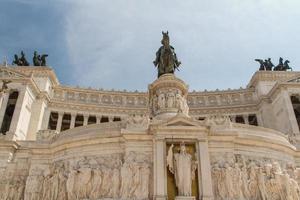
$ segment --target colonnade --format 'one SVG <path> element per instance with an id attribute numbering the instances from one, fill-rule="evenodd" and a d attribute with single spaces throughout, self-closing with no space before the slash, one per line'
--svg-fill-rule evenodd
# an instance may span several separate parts
<path id="1" fill-rule="evenodd" d="M 116 116 L 96 115 L 91 115 L 87 113 L 80 113 L 70 112 L 56 111 L 58 112 L 53 111 L 48 113 L 47 119 L 47 128 L 49 129 L 56 130 L 58 132 L 65 130 L 74 128 L 80 126 L 85 126 L 89 124 L 94 124 L 94 123 L 98 124 L 106 122 L 121 121 L 121 117 L 120 116 Z M 55 128 L 52 126 L 51 128 L 50 122 L 51 124 L 51 119 L 50 119 L 53 114 L 57 115 L 57 120 Z M 66 117 L 71 117 L 68 119 L 63 119 Z M 63 122 L 68 121 L 68 124 Z M 82 118 L 83 120 L 78 119 L 78 118 Z"/>
<path id="2" fill-rule="evenodd" d="M 258 118 L 256 114 L 242 114 L 240 115 L 230 115 L 230 118 L 232 122 L 236 123 L 240 123 L 245 124 L 258 126 L 259 124 L 260 126 L 263 124 L 260 124 L 260 120 Z"/>
<path id="3" fill-rule="evenodd" d="M 17 124 L 19 120 L 20 116 L 20 111 L 22 107 L 24 97 L 25 93 L 25 90 L 18 91 L 16 90 L 11 90 L 13 91 L 1 92 L 0 95 L 0 127 L 2 134 L 6 134 L 6 132 L 15 132 L 17 127 Z M 10 97 L 11 93 L 16 98 L 12 99 L 14 101 L 13 105 L 14 103 L 13 109 L 7 109 L 7 107 L 13 103 L 10 101 Z M 8 111 L 12 112 L 10 117 L 6 116 Z M 9 125 L 5 128 L 3 127 L 3 123 L 5 123 Z"/>

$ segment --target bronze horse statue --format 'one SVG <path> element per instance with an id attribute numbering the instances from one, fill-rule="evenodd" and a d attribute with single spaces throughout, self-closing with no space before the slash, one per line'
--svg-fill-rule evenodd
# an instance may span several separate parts
<path id="1" fill-rule="evenodd" d="M 285 60 L 283 63 L 283 58 L 280 57 L 279 59 L 279 63 L 275 68 L 274 66 L 274 71 L 286 71 L 290 69 L 292 72 L 292 69 L 289 65 L 290 61 L 289 60 Z"/>
<path id="2" fill-rule="evenodd" d="M 181 63 L 182 62 L 178 61 L 175 51 L 175 49 L 170 45 L 168 31 L 166 32 L 162 32 L 163 36 L 162 40 L 161 41 L 162 45 L 156 53 L 156 58 L 154 62 L 153 60 L 154 65 L 158 68 L 158 79 L 161 75 L 169 73 L 174 73 L 175 69 L 177 69 L 177 71 Z"/>

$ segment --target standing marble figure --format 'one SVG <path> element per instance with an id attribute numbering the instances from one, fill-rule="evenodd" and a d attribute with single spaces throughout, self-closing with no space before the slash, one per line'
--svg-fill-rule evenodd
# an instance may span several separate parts
<path id="1" fill-rule="evenodd" d="M 178 190 L 178 195 L 180 196 L 184 196 L 188 197 L 192 195 L 192 180 L 194 180 L 195 176 L 195 171 L 197 167 L 197 166 L 196 162 L 192 160 L 192 155 L 186 152 L 186 148 L 184 143 L 180 143 L 180 152 L 173 155 L 173 149 L 174 145 L 172 144 L 169 149 L 168 151 L 167 160 L 167 165 L 171 173 L 174 174 L 175 178 L 176 186 Z"/>

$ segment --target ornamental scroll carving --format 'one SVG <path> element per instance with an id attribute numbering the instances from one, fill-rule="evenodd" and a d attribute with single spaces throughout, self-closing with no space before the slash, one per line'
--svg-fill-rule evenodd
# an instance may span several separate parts
<path id="1" fill-rule="evenodd" d="M 300 168 L 296 168 L 291 164 L 287 164 L 283 167 L 276 161 L 265 160 L 255 161 L 250 159 L 246 160 L 242 157 L 238 160 L 232 162 L 232 160 L 215 162 L 212 166 L 212 175 L 214 196 L 216 200 L 241 200 L 239 199 L 247 200 L 300 200 L 300 190 L 299 186 L 300 182 Z"/>
<path id="2" fill-rule="evenodd" d="M 150 121 L 150 119 L 148 115 L 132 115 L 128 117 L 126 123 L 126 128 L 133 129 L 147 129 L 149 125 Z"/>
<path id="3" fill-rule="evenodd" d="M 94 157 L 85 157 L 74 160 L 64 161 L 59 161 L 52 164 L 48 168 L 34 167 L 27 179 L 24 200 L 37 200 L 41 199 L 46 200 L 87 199 L 91 200 L 102 199 L 133 199 L 142 200 L 150 198 L 151 167 L 151 163 L 149 155 L 139 153 L 131 152 L 124 156 L 118 154 Z"/>

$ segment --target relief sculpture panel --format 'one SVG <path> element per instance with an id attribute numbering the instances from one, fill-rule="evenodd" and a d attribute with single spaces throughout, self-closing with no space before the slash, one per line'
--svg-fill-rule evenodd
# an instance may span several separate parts
<path id="1" fill-rule="evenodd" d="M 215 161 L 212 165 L 212 172 L 213 188 L 215 200 L 268 200 L 300 200 L 300 190 L 299 186 L 300 168 L 295 168 L 293 164 L 281 164 L 277 161 L 266 159 L 255 159 L 245 158 L 240 155 L 236 155 L 232 159 Z"/>
<path id="2" fill-rule="evenodd" d="M 152 163 L 148 154 L 131 152 L 126 155 L 118 154 L 98 156 L 86 156 L 74 159 L 57 161 L 49 165 L 32 165 L 28 176 L 19 176 L 19 170 L 8 172 L 1 178 L 0 199 L 7 200 L 37 200 L 41 199 L 46 200 L 66 200 L 87 199 L 91 200 L 102 199 L 130 199 L 145 200 L 152 197 L 150 186 L 152 174 Z"/>

